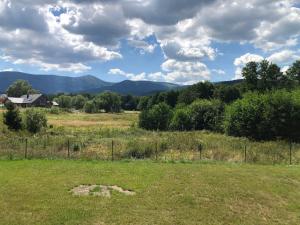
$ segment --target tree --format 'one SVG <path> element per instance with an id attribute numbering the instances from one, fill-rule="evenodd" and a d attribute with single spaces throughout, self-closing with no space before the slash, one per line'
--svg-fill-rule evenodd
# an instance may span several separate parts
<path id="1" fill-rule="evenodd" d="M 244 77 L 246 84 L 248 90 L 256 90 L 258 85 L 258 63 L 256 62 L 250 62 L 246 64 L 246 65 L 242 70 L 242 76 Z"/>
<path id="2" fill-rule="evenodd" d="M 22 95 L 31 94 L 37 93 L 37 91 L 32 88 L 32 87 L 27 81 L 23 80 L 18 80 L 13 83 L 13 84 L 8 87 L 7 91 L 7 95 L 11 97 L 21 97 Z"/>
<path id="3" fill-rule="evenodd" d="M 140 114 L 139 119 L 139 126 L 146 129 L 151 130 L 167 130 L 169 127 L 170 122 L 173 113 L 170 106 L 169 106 L 165 103 L 159 103 L 161 104 L 154 105 L 151 109 L 147 110 L 145 110 Z"/>
<path id="4" fill-rule="evenodd" d="M 25 115 L 25 122 L 26 128 L 29 132 L 33 133 L 37 133 L 41 131 L 43 128 L 47 127 L 47 119 L 45 113 L 42 111 L 41 110 L 32 108 L 33 109 L 30 109 L 26 110 Z"/>
<path id="5" fill-rule="evenodd" d="M 170 129 L 174 130 L 187 131 L 192 129 L 193 128 L 193 124 L 192 119 L 191 112 L 189 109 L 185 109 L 181 108 L 183 109 L 176 109 L 170 124 Z"/>
<path id="6" fill-rule="evenodd" d="M 137 108 L 137 109 L 142 111 L 147 109 L 148 108 L 148 104 L 149 98 L 148 96 L 144 96 L 140 98 L 139 101 Z"/>
<path id="7" fill-rule="evenodd" d="M 56 101 L 59 105 L 61 108 L 70 109 L 72 106 L 72 97 L 70 96 L 64 95 L 60 95 L 60 96 L 54 99 L 54 101 Z"/>
<path id="8" fill-rule="evenodd" d="M 95 101 L 97 106 L 100 109 L 104 109 L 106 113 L 107 112 L 117 113 L 121 111 L 121 99 L 120 95 L 117 94 L 112 92 L 104 92 L 96 97 Z"/>
<path id="9" fill-rule="evenodd" d="M 210 100 L 197 100 L 190 105 L 189 108 L 191 112 L 192 122 L 195 130 L 204 130 L 221 131 L 222 129 L 223 111 L 224 111 L 222 103 L 220 101 L 216 100 L 208 101 Z"/>
<path id="10" fill-rule="evenodd" d="M 242 71 L 242 74 L 245 79 L 247 89 L 251 91 L 253 91 L 258 90 L 262 92 L 271 90 L 276 88 L 283 87 L 286 82 L 286 78 L 282 72 L 281 71 L 280 67 L 275 64 L 271 63 L 266 60 L 262 60 L 260 63 L 254 62 L 250 62 L 246 64 Z"/>
<path id="11" fill-rule="evenodd" d="M 122 109 L 126 110 L 130 110 L 132 111 L 137 109 L 137 98 L 132 96 L 133 95 L 124 95 L 126 96 L 122 96 L 121 99 L 122 103 L 121 104 Z"/>
<path id="12" fill-rule="evenodd" d="M 94 101 L 90 100 L 92 101 L 87 101 L 84 106 L 84 111 L 87 113 L 97 113 L 97 107 Z"/>
<path id="13" fill-rule="evenodd" d="M 241 94 L 239 88 L 238 88 L 235 86 L 229 86 L 221 85 L 217 87 L 214 92 L 214 97 L 219 99 L 223 102 L 228 103 L 230 103 L 240 98 L 241 98 Z"/>
<path id="14" fill-rule="evenodd" d="M 270 140 L 280 138 L 280 139 L 299 140 L 300 134 L 300 91 L 288 92 L 284 90 L 276 90 L 278 91 L 269 92 L 265 94 L 253 93 L 249 93 L 242 99 L 235 102 L 226 108 L 225 119 L 225 130 L 227 134 L 235 136 L 243 136 L 258 140 Z"/>
<path id="15" fill-rule="evenodd" d="M 22 127 L 22 118 L 21 118 L 19 110 L 10 102 L 7 102 L 5 105 L 7 109 L 7 113 L 6 111 L 3 115 L 3 120 L 4 124 L 8 126 L 9 129 L 14 130 L 16 131 L 21 129 Z"/>
<path id="16" fill-rule="evenodd" d="M 178 102 L 181 103 L 188 105 L 198 99 L 209 99 L 213 97 L 214 87 L 214 86 L 212 83 L 208 82 L 200 82 L 200 83 L 193 85 L 181 91 L 178 97 Z"/>
<path id="17" fill-rule="evenodd" d="M 288 69 L 287 73 L 287 77 L 292 81 L 297 82 L 295 83 L 300 84 L 300 60 L 298 60 Z"/>
<path id="18" fill-rule="evenodd" d="M 82 95 L 76 95 L 78 96 L 73 96 L 71 102 L 72 108 L 73 106 L 76 110 L 83 109 L 84 106 L 87 100 L 87 98 L 86 98 Z"/>

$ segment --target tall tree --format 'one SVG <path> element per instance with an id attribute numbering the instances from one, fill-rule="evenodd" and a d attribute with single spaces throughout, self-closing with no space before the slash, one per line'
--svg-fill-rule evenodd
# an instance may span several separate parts
<path id="1" fill-rule="evenodd" d="M 300 84 L 300 60 L 298 60 L 288 69 L 287 74 L 288 78 L 293 81 L 294 81 L 299 84 Z"/>
<path id="2" fill-rule="evenodd" d="M 10 97 L 19 97 L 23 95 L 29 94 L 33 94 L 38 92 L 32 88 L 32 87 L 27 81 L 23 80 L 18 80 L 16 81 L 8 87 L 7 91 L 7 95 Z"/>
<path id="3" fill-rule="evenodd" d="M 255 90 L 257 89 L 258 81 L 258 63 L 256 62 L 250 62 L 248 63 L 247 63 L 245 67 L 244 67 L 242 71 L 242 75 L 244 78 L 246 82 L 247 89 L 250 90 Z"/>

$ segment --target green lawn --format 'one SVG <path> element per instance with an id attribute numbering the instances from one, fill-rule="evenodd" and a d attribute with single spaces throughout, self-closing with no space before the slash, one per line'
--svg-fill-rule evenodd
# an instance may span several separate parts
<path id="1" fill-rule="evenodd" d="M 119 162 L 65 161 L 31 160 L 27 161 L 0 161 L 0 224 L 119 224 L 245 224 L 299 224 L 300 218 L 300 166 L 268 166 L 240 164 L 220 163 L 185 164 L 181 163 L 154 163 L 149 161 L 131 162 Z M 99 197 L 73 197 L 69 190 L 81 184 L 95 184 L 116 185 L 133 190 L 137 193 L 134 197 L 115 193 L 111 198 Z"/>

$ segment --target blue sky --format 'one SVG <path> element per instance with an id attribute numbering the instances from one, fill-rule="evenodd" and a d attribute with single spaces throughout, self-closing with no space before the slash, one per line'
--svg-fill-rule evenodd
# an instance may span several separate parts
<path id="1" fill-rule="evenodd" d="M 241 78 L 241 69 L 248 61 L 259 61 L 265 58 L 281 66 L 284 72 L 295 60 L 300 59 L 300 15 L 299 2 L 295 0 L 280 0 L 276 1 L 264 0 L 235 1 L 225 0 L 146 0 L 142 1 L 136 0 L 69 0 L 65 1 L 51 0 L 32 0 L 29 5 L 27 0 L 1 0 L 0 8 L 0 71 L 12 70 L 38 74 L 51 74 L 73 76 L 79 76 L 89 74 L 94 75 L 104 80 L 116 82 L 127 79 L 138 80 L 164 81 L 182 84 L 192 84 L 203 80 L 218 81 L 229 80 Z"/>

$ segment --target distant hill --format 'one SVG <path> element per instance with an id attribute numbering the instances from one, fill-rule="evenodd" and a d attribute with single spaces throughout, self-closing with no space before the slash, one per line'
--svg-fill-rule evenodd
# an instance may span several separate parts
<path id="1" fill-rule="evenodd" d="M 126 80 L 119 83 L 116 83 L 110 86 L 107 86 L 96 89 L 92 89 L 87 92 L 93 93 L 97 93 L 105 91 L 109 91 L 116 92 L 120 94 L 128 94 L 140 96 L 143 95 L 148 95 L 152 94 L 156 92 L 168 91 L 173 89 L 177 89 L 181 87 L 181 86 L 175 84 L 162 82 L 141 81 L 134 81 Z"/>
<path id="2" fill-rule="evenodd" d="M 99 93 L 105 91 L 111 91 L 116 92 L 121 94 L 144 95 L 148 95 L 155 92 L 167 91 L 173 89 L 180 88 L 180 86 L 175 84 L 161 82 L 141 81 L 123 81 L 119 83 L 114 83 L 106 82 L 100 79 L 90 75 L 78 77 L 73 77 L 50 75 L 36 75 L 18 72 L 0 72 L 0 93 L 4 93 L 11 84 L 17 80 L 26 80 L 31 84 L 33 88 L 40 91 L 45 94 L 68 93 Z"/>
<path id="3" fill-rule="evenodd" d="M 242 79 L 236 79 L 238 80 L 225 81 L 217 82 L 214 84 L 221 85 L 233 85 L 242 83 L 244 80 Z"/>

